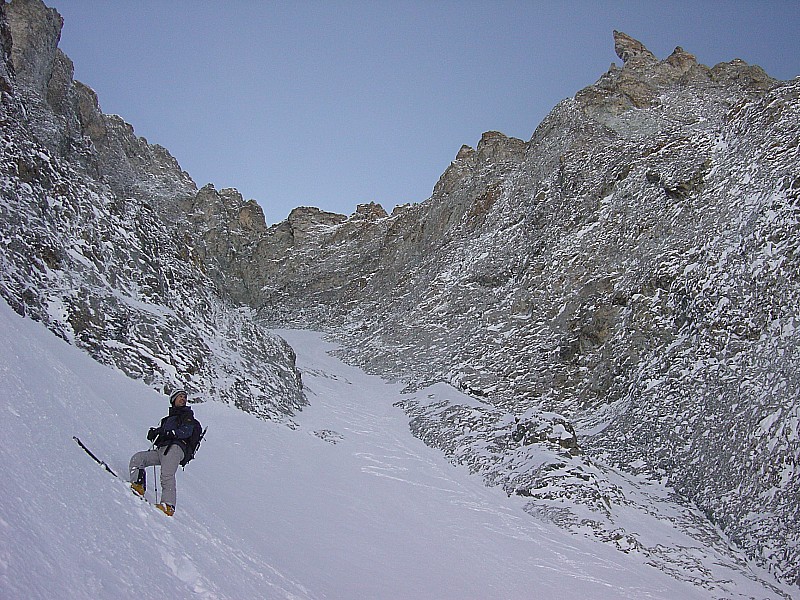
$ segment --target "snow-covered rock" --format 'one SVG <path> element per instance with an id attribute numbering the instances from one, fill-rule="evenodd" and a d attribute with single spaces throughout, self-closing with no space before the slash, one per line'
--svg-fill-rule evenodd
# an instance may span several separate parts
<path id="1" fill-rule="evenodd" d="M 670 483 L 734 541 L 783 580 L 798 583 L 800 484 L 794 472 L 800 457 L 798 430 L 799 367 L 798 150 L 800 80 L 780 82 L 739 60 L 708 68 L 680 48 L 661 62 L 628 35 L 614 35 L 623 67 L 614 66 L 597 82 L 557 105 L 526 144 L 495 133 L 485 134 L 476 150 L 463 146 L 428 200 L 369 223 L 346 221 L 322 225 L 275 256 L 257 296 L 246 298 L 266 319 L 325 327 L 346 346 L 342 355 L 373 372 L 405 381 L 411 389 L 443 380 L 495 407 L 497 415 L 471 424 L 468 437 L 452 426 L 446 409 L 410 406 L 418 434 L 460 462 L 481 463 L 458 437 L 490 439 L 496 427 L 514 415 L 552 415 L 574 427 L 583 458 L 596 459 Z M 487 479 L 513 489 L 520 474 L 493 467 L 485 472 Z M 557 492 L 594 503 L 584 486 L 565 485 Z M 264 245 L 271 245 L 282 223 L 264 235 Z"/>
<path id="2" fill-rule="evenodd" d="M 180 386 L 188 388 L 193 401 L 222 400 L 268 418 L 286 419 L 305 403 L 292 349 L 257 323 L 251 309 L 232 303 L 211 279 L 178 206 L 185 200 L 185 176 L 179 169 L 165 170 L 161 176 L 175 186 L 162 186 L 151 178 L 151 169 L 163 169 L 155 155 L 167 157 L 166 164 L 178 166 L 172 158 L 133 135 L 130 126 L 112 127 L 103 115 L 105 149 L 94 142 L 92 129 L 84 129 L 70 104 L 53 106 L 50 93 L 57 71 L 54 65 L 60 51 L 54 50 L 60 31 L 60 17 L 37 0 L 20 0 L 1 6 L 3 31 L 14 47 L 3 66 L 8 87 L 3 92 L 0 167 L 0 223 L 0 295 L 19 313 L 41 321 L 57 335 L 82 348 L 102 363 L 109 364 L 161 391 Z M 120 179 L 109 182 L 104 175 L 114 164 L 143 185 L 123 185 Z M 85 92 L 85 87 L 70 80 L 58 80 L 59 89 L 69 88 L 66 99 Z M 113 147 L 138 160 L 120 163 L 105 151 Z M 160 196 L 148 196 L 145 183 L 161 188 Z M 75 148 L 82 148 L 84 161 L 75 158 Z"/>

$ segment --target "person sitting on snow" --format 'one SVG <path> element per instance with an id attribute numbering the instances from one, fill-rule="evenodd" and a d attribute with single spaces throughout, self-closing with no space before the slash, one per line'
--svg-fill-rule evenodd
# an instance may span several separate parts
<path id="1" fill-rule="evenodd" d="M 132 490 L 143 497 L 146 490 L 146 480 L 145 467 L 160 465 L 161 469 L 160 478 L 162 489 L 162 501 L 155 506 L 169 516 L 174 514 L 176 503 L 176 483 L 175 476 L 178 466 L 185 463 L 184 459 L 189 453 L 188 445 L 196 424 L 192 409 L 186 405 L 188 397 L 185 390 L 179 389 L 170 396 L 170 405 L 169 414 L 161 420 L 159 427 L 149 429 L 147 437 L 154 445 L 154 449 L 138 452 L 130 458 L 130 480 Z"/>

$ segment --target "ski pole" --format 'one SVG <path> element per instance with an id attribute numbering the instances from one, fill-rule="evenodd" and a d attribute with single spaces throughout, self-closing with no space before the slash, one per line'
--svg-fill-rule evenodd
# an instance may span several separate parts
<path id="1" fill-rule="evenodd" d="M 159 501 L 159 491 L 156 474 L 156 467 L 157 466 L 153 465 L 153 478 L 154 482 L 155 492 L 156 503 L 160 502 Z"/>
<path id="2" fill-rule="evenodd" d="M 153 466 L 152 464 L 153 472 L 153 478 L 155 493 L 155 498 L 157 504 L 159 501 L 158 494 L 159 496 L 158 484 L 158 480 L 156 476 L 156 468 L 155 463 Z M 153 443 L 151 449 L 152 450 L 156 450 L 155 443 Z"/>

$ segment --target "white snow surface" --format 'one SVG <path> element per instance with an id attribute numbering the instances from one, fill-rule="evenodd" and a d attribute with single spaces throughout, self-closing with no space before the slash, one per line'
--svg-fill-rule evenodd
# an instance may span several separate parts
<path id="1" fill-rule="evenodd" d="M 133 495 L 125 482 L 113 477 L 91 460 L 71 438 L 76 435 L 118 474 L 125 475 L 131 453 L 149 447 L 144 433 L 168 412 L 165 397 L 90 358 L 31 320 L 21 318 L 0 302 L 0 595 L 3 600 L 64 598 L 161 600 L 165 598 L 418 599 L 703 599 L 720 597 L 711 591 L 671 577 L 645 564 L 645 559 L 540 522 L 523 511 L 524 500 L 484 486 L 480 478 L 448 463 L 441 453 L 410 435 L 407 416 L 392 404 L 404 397 L 399 387 L 346 365 L 327 353 L 335 347 L 313 331 L 280 331 L 296 351 L 311 405 L 295 419 L 297 427 L 266 421 L 217 402 L 192 407 L 209 431 L 196 460 L 178 474 L 177 514 L 170 519 Z M 744 597 L 775 598 L 774 592 L 744 578 L 729 583 Z M 153 469 L 148 469 L 148 495 L 153 501 Z"/>

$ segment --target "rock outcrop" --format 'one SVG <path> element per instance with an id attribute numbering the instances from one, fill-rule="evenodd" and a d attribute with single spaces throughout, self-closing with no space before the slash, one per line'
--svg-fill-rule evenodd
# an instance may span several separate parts
<path id="1" fill-rule="evenodd" d="M 118 196 L 136 197 L 156 206 L 163 215 L 173 219 L 177 218 L 176 201 L 195 194 L 196 187 L 190 176 L 181 170 L 176 160 L 161 146 L 148 144 L 146 140 L 135 135 L 133 127 L 115 115 L 104 115 L 100 109 L 96 94 L 88 87 L 73 80 L 74 68 L 72 62 L 58 47 L 63 20 L 55 10 L 47 7 L 40 1 L 15 1 L 5 5 L 5 12 L 13 41 L 11 45 L 11 59 L 17 83 L 16 94 L 24 101 L 27 126 L 49 153 L 82 166 L 87 174 L 108 183 Z"/>
<path id="2" fill-rule="evenodd" d="M 72 79 L 72 64 L 57 48 L 62 21 L 59 15 L 37 0 L 16 0 L 0 6 L 0 37 L 3 59 L 0 70 L 3 83 L 1 100 L 0 209 L 0 294 L 18 313 L 36 319 L 64 339 L 87 351 L 98 361 L 111 365 L 159 390 L 187 387 L 195 401 L 215 400 L 232 403 L 261 417 L 287 420 L 306 402 L 291 348 L 256 323 L 252 310 L 236 305 L 218 287 L 220 259 L 229 247 L 238 248 L 225 233 L 232 228 L 258 237 L 266 229 L 260 208 L 234 193 L 203 190 L 195 195 L 193 182 L 162 147 L 151 146 L 118 117 L 103 116 L 93 91 Z M 194 202 L 204 205 L 206 213 L 220 212 L 208 218 L 218 235 L 207 232 L 199 241 L 218 258 L 207 267 L 184 210 Z M 228 213 L 226 196 L 241 204 L 232 219 Z"/>
<path id="3" fill-rule="evenodd" d="M 615 47 L 624 63 L 556 107 L 526 142 L 487 132 L 475 149 L 463 145 L 427 200 L 366 223 L 350 218 L 307 229 L 302 241 L 270 251 L 282 223 L 268 232 L 258 252 L 274 261 L 257 270 L 269 277 L 255 297 L 245 298 L 265 319 L 327 328 L 347 346 L 342 355 L 371 371 L 405 381 L 409 390 L 444 380 L 485 404 L 477 420 L 472 407 L 429 407 L 423 402 L 406 404 L 419 436 L 511 491 L 538 499 L 532 511 L 578 529 L 580 521 L 566 517 L 559 498 L 583 499 L 595 509 L 596 532 L 613 539 L 615 493 L 597 465 L 609 464 L 668 483 L 703 510 L 711 521 L 783 581 L 798 583 L 795 514 L 800 510 L 796 466 L 800 460 L 798 341 L 797 141 L 800 83 L 771 80 L 761 69 L 737 60 L 707 68 L 680 47 L 661 61 L 634 39 L 616 32 Z M 576 431 L 580 453 L 565 462 L 554 457 L 564 449 L 542 440 L 556 454 L 521 471 L 511 469 L 501 445 L 490 464 L 484 452 L 517 415 L 547 432 L 566 422 Z M 453 424 L 469 422 L 468 435 Z"/>

